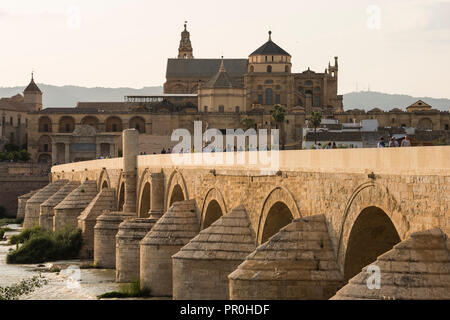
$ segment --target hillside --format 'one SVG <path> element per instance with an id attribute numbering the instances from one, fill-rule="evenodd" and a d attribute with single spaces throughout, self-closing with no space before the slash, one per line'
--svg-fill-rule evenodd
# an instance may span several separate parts
<path id="1" fill-rule="evenodd" d="M 57 86 L 42 84 L 37 84 L 43 92 L 43 101 L 44 107 L 75 107 L 78 101 L 89 102 L 101 101 L 106 102 L 123 101 L 125 95 L 144 95 L 161 94 L 163 90 L 161 86 L 150 87 L 146 87 L 139 89 L 123 87 L 124 88 L 108 88 L 98 87 L 90 88 L 75 86 Z M 344 110 L 355 109 L 363 109 L 367 111 L 376 107 L 386 111 L 396 108 L 404 109 L 408 106 L 420 99 L 431 105 L 438 110 L 447 111 L 450 109 L 450 99 L 441 99 L 425 97 L 414 97 L 406 95 L 396 94 L 388 94 L 377 92 L 352 92 L 344 95 Z M 25 87 L 0 87 L 0 97 L 9 97 L 22 92 Z"/>

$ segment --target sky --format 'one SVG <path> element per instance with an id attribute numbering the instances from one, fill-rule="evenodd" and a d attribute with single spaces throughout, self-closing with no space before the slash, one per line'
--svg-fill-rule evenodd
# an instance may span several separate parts
<path id="1" fill-rule="evenodd" d="M 207 0 L 176 1 L 118 0 L 0 0 L 0 87 L 27 85 L 33 70 L 36 82 L 55 85 L 76 85 L 90 87 L 131 87 L 138 88 L 163 85 L 167 58 L 176 58 L 183 24 L 187 19 L 195 58 L 244 58 L 268 40 L 268 30 L 272 31 L 272 40 L 292 55 L 293 72 L 302 72 L 309 67 L 315 72 L 323 72 L 335 55 L 339 57 L 339 94 L 355 91 L 373 91 L 450 99 L 450 85 L 448 79 L 450 72 L 450 0 L 317 0 L 313 1 L 293 0 L 278 1 L 229 0 L 225 1 Z"/>

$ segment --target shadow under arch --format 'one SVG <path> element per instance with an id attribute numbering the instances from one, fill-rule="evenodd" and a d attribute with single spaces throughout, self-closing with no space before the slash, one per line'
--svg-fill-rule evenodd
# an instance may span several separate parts
<path id="1" fill-rule="evenodd" d="M 288 224 L 293 220 L 301 217 L 297 204 L 293 196 L 288 189 L 279 186 L 273 189 L 268 195 L 263 203 L 261 210 L 260 218 L 258 226 L 257 236 L 258 244 L 261 244 L 265 242 L 272 236 L 277 233 L 280 229 Z"/>
<path id="2" fill-rule="evenodd" d="M 352 229 L 363 210 L 370 207 L 377 207 L 387 216 L 392 223 L 401 240 L 407 238 L 410 232 L 409 224 L 406 218 L 402 215 L 399 203 L 393 196 L 386 187 L 373 181 L 368 181 L 357 187 L 349 199 L 345 208 L 338 236 L 337 257 L 339 265 L 344 269 L 347 247 Z"/>
<path id="3" fill-rule="evenodd" d="M 101 191 L 102 189 L 111 187 L 111 184 L 109 176 L 107 171 L 106 168 L 103 168 L 99 176 L 99 178 L 97 184 L 97 190 Z"/>
<path id="4" fill-rule="evenodd" d="M 363 268 L 376 260 L 379 256 L 393 248 L 393 246 L 401 241 L 400 237 L 392 221 L 384 211 L 378 207 L 370 206 L 362 210 L 352 227 L 347 245 L 344 263 L 344 281 L 346 282 L 360 272 Z"/>
<path id="5" fill-rule="evenodd" d="M 214 222 L 227 213 L 227 209 L 222 195 L 218 189 L 212 187 L 207 193 L 204 199 L 201 214 L 201 230 L 208 228 Z"/>
<path id="6" fill-rule="evenodd" d="M 186 185 L 184 178 L 179 170 L 175 169 L 171 174 L 169 178 L 165 194 L 164 193 L 165 199 L 165 210 L 167 211 L 174 202 L 183 201 L 189 199 L 188 193 Z"/>
<path id="7" fill-rule="evenodd" d="M 150 209 L 151 188 L 151 185 L 149 181 L 146 181 L 140 193 L 139 199 L 138 216 L 140 218 L 146 218 L 150 215 L 148 213 Z"/>

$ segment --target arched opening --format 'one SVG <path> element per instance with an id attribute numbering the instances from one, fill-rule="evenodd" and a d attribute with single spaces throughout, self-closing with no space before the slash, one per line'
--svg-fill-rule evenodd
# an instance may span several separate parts
<path id="1" fill-rule="evenodd" d="M 75 127 L 75 120 L 71 117 L 67 116 L 63 116 L 59 121 L 59 133 L 70 133 L 74 131 Z"/>
<path id="2" fill-rule="evenodd" d="M 81 120 L 81 124 L 84 125 L 89 125 L 93 127 L 97 130 L 98 130 L 98 127 L 99 121 L 96 117 L 90 116 L 86 116 Z"/>
<path id="3" fill-rule="evenodd" d="M 139 215 L 140 218 L 144 218 L 148 217 L 148 213 L 150 209 L 150 183 L 148 182 L 146 183 L 145 183 L 141 196 L 140 202 Z"/>
<path id="4" fill-rule="evenodd" d="M 170 200 L 169 205 L 169 207 L 173 205 L 174 202 L 178 202 L 183 201 L 185 200 L 183 192 L 181 186 L 177 184 L 173 189 Z"/>
<path id="5" fill-rule="evenodd" d="M 106 129 L 106 132 L 121 132 L 122 130 L 122 121 L 120 118 L 116 117 L 109 117 L 106 121 L 105 125 Z"/>
<path id="6" fill-rule="evenodd" d="M 204 218 L 203 225 L 203 229 L 207 229 L 210 225 L 216 221 L 223 215 L 222 210 L 219 204 L 216 200 L 212 200 L 208 205 Z"/>
<path id="7" fill-rule="evenodd" d="M 125 186 L 123 182 L 122 183 L 120 187 L 118 203 L 118 211 L 123 211 L 124 201 Z"/>
<path id="8" fill-rule="evenodd" d="M 38 163 L 43 163 L 50 164 L 51 162 L 51 156 L 48 154 L 40 154 L 38 158 Z"/>
<path id="9" fill-rule="evenodd" d="M 40 137 L 38 141 L 38 152 L 52 152 L 52 144 L 51 139 L 48 135 L 44 135 Z"/>
<path id="10" fill-rule="evenodd" d="M 254 71 L 254 66 L 250 66 L 250 73 L 253 73 Z"/>
<path id="11" fill-rule="evenodd" d="M 137 130 L 140 133 L 145 133 L 145 121 L 143 118 L 139 117 L 134 117 L 130 119 L 129 124 L 129 128 L 133 128 Z"/>
<path id="12" fill-rule="evenodd" d="M 393 223 L 383 210 L 377 207 L 372 206 L 364 209 L 357 218 L 352 228 L 348 242 L 345 258 L 344 269 L 344 279 L 346 282 L 360 272 L 363 268 L 376 260 L 378 256 L 388 251 L 401 240 Z"/>
<path id="13" fill-rule="evenodd" d="M 101 187 L 101 191 L 102 190 L 106 188 L 108 188 L 108 184 L 106 180 L 104 181 L 103 182 Z"/>
<path id="14" fill-rule="evenodd" d="M 39 132 L 52 132 L 52 123 L 49 117 L 42 117 L 40 118 L 39 119 L 38 128 Z"/>
<path id="15" fill-rule="evenodd" d="M 272 66 L 268 65 L 270 66 L 267 66 L 267 73 L 271 73 L 272 71 Z"/>
<path id="16" fill-rule="evenodd" d="M 270 237 L 279 232 L 280 229 L 289 224 L 293 220 L 293 216 L 289 208 L 282 202 L 276 202 L 271 208 L 268 213 L 266 220 L 264 224 L 262 237 L 261 239 L 261 243 L 265 243 Z"/>
<path id="17" fill-rule="evenodd" d="M 433 129 L 433 125 L 432 121 L 428 118 L 421 118 L 418 123 L 417 128 L 421 130 L 431 130 Z"/>
<path id="18" fill-rule="evenodd" d="M 270 105 L 273 104 L 273 90 L 271 88 L 267 88 L 269 89 L 266 89 L 265 94 L 265 103 L 266 105 Z"/>

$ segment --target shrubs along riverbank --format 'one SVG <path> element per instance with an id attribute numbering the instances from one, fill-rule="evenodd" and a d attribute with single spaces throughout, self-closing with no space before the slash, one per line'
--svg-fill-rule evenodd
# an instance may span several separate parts
<path id="1" fill-rule="evenodd" d="M 55 232 L 46 230 L 37 226 L 32 228 L 23 230 L 20 234 L 11 237 L 10 243 L 18 245 L 16 249 L 9 252 L 6 259 L 8 264 L 16 264 L 39 263 L 49 261 L 73 259 L 77 257 L 82 244 L 82 233 L 80 229 L 64 228 Z"/>

